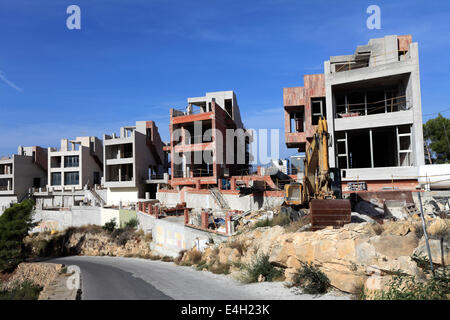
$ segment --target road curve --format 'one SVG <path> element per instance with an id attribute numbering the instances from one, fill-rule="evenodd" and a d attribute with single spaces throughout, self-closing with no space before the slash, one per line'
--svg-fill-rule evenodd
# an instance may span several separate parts
<path id="1" fill-rule="evenodd" d="M 112 257 L 101 257 L 73 256 L 53 259 L 47 262 L 60 263 L 79 266 L 81 270 L 82 286 L 82 300 L 89 300 L 105 299 L 110 300 L 125 300 L 129 299 L 150 300 L 175 299 L 180 300 L 242 300 L 279 299 L 299 300 L 316 299 L 348 299 L 348 296 L 330 294 L 318 296 L 299 294 L 290 289 L 284 287 L 283 283 L 269 283 L 241 284 L 230 276 L 216 275 L 209 272 L 197 271 L 190 267 L 182 267 L 171 263 L 134 258 Z"/>

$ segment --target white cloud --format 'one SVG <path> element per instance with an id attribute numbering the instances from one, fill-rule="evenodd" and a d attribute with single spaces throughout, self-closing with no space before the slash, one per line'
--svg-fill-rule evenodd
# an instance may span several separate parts
<path id="1" fill-rule="evenodd" d="M 6 78 L 6 76 L 1 70 L 0 73 L 0 80 L 1 80 L 9 86 L 14 89 L 20 92 L 22 92 L 24 91 L 20 88 L 14 83 Z"/>

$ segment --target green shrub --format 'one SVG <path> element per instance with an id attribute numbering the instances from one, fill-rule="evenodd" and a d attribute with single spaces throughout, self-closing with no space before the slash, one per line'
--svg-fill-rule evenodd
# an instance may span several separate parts
<path id="1" fill-rule="evenodd" d="M 311 263 L 301 262 L 301 267 L 297 270 L 297 274 L 294 279 L 294 285 L 302 288 L 303 292 L 309 294 L 321 294 L 326 292 L 330 286 L 330 281 L 326 275 Z"/>
<path id="2" fill-rule="evenodd" d="M 28 233 L 36 224 L 32 222 L 32 216 L 34 204 L 33 200 L 25 200 L 18 204 L 15 204 L 11 207 L 5 210 L 3 214 L 0 217 L 0 271 L 12 271 L 18 264 L 24 260 L 25 256 L 25 247 L 23 243 L 24 238 L 28 235 Z"/>
<path id="3" fill-rule="evenodd" d="M 272 226 L 271 222 L 272 221 L 267 218 L 263 220 L 261 220 L 256 222 L 253 226 L 254 229 L 262 227 L 270 227 Z"/>
<path id="4" fill-rule="evenodd" d="M 269 282 L 274 281 L 283 277 L 283 270 L 272 265 L 269 261 L 269 255 L 262 255 L 257 257 L 254 263 L 247 265 L 243 265 L 243 272 L 241 277 L 241 281 L 245 283 L 250 283 L 257 282 L 261 274 L 264 278 L 264 280 Z"/>
<path id="5" fill-rule="evenodd" d="M 16 286 L 10 290 L 0 291 L 0 300 L 37 300 L 42 289 L 42 288 L 29 281 L 24 281 L 24 282 L 16 284 Z"/>
<path id="6" fill-rule="evenodd" d="M 372 297 L 375 300 L 447 300 L 450 293 L 449 280 L 449 273 L 444 268 L 435 270 L 435 275 L 424 281 L 419 281 L 413 276 L 398 274 L 394 275 L 387 285 L 387 289 L 379 292 L 375 292 Z"/>
<path id="7" fill-rule="evenodd" d="M 124 226 L 129 228 L 133 228 L 136 229 L 138 225 L 139 224 L 137 219 L 135 218 L 134 218 L 130 219 L 130 220 L 126 222 Z"/>
<path id="8" fill-rule="evenodd" d="M 208 265 L 206 261 L 202 260 L 203 261 L 200 261 L 198 265 L 194 268 L 196 268 L 196 270 L 201 271 L 205 268 L 208 268 Z"/>
<path id="9" fill-rule="evenodd" d="M 271 227 L 279 225 L 280 226 L 284 226 L 288 225 L 292 222 L 291 221 L 288 215 L 284 213 L 278 213 L 280 214 L 274 216 L 273 219 L 268 219 L 268 218 L 258 221 L 254 224 L 252 228 L 254 229 L 262 227 Z"/>
<path id="10" fill-rule="evenodd" d="M 113 232 L 116 228 L 117 227 L 116 218 L 111 219 L 109 222 L 104 223 L 103 229 L 109 232 Z"/>
<path id="11" fill-rule="evenodd" d="M 165 256 L 161 258 L 161 261 L 166 262 L 172 262 L 175 260 L 171 257 L 169 256 Z"/>

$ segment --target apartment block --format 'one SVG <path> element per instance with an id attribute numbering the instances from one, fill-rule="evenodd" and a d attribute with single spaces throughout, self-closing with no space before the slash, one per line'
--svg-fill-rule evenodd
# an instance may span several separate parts
<path id="1" fill-rule="evenodd" d="M 209 185 L 217 185 L 220 178 L 247 174 L 250 160 L 249 145 L 251 138 L 242 123 L 236 96 L 233 91 L 208 92 L 204 97 L 188 98 L 186 110 L 170 109 L 170 144 L 171 178 L 169 184 L 174 188 L 180 188 L 184 186 L 194 187 L 198 189 L 205 188 Z M 231 139 L 227 142 L 227 135 Z"/>
<path id="2" fill-rule="evenodd" d="M 308 147 L 314 133 L 318 117 L 322 116 L 327 119 L 330 136 L 329 157 L 330 166 L 341 168 L 344 191 L 349 189 L 352 184 L 368 190 L 385 190 L 389 189 L 412 190 L 417 186 L 418 167 L 424 164 L 424 156 L 418 47 L 410 35 L 403 36 L 391 35 L 383 38 L 371 39 L 367 45 L 358 46 L 352 55 L 331 56 L 329 60 L 324 62 L 324 74 L 304 76 L 304 87 L 284 88 L 285 131 L 286 145 L 290 148 L 297 148 L 299 152 L 304 152 Z"/>
<path id="3" fill-rule="evenodd" d="M 135 126 L 120 127 L 120 134 L 104 135 L 104 187 L 108 187 L 108 205 L 115 205 L 136 203 L 139 198 L 144 198 L 147 192 L 156 193 L 156 184 L 151 183 L 151 179 L 158 179 L 163 176 L 167 169 L 167 153 L 163 151 L 164 144 L 160 137 L 158 129 L 153 121 L 137 121 Z"/>
<path id="4" fill-rule="evenodd" d="M 30 188 L 44 188 L 47 183 L 47 151 L 39 146 L 27 147 L 18 146 L 18 153 L 8 157 L 4 157 L 0 158 L 0 213 L 12 203 L 21 201 L 29 194 Z"/>
<path id="5" fill-rule="evenodd" d="M 48 161 L 49 165 L 48 176 L 48 186 L 50 191 L 79 190 L 96 185 L 100 185 L 102 177 L 103 165 L 102 161 L 103 157 L 103 148 L 102 141 L 96 137 L 88 136 L 84 137 L 78 137 L 74 140 L 62 139 L 60 149 L 52 148 L 48 148 Z"/>

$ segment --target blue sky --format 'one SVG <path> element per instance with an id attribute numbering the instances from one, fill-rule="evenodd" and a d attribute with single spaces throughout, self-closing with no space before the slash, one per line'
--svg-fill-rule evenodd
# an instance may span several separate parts
<path id="1" fill-rule="evenodd" d="M 169 108 L 183 108 L 188 97 L 200 96 L 209 91 L 234 90 L 237 95 L 243 121 L 247 128 L 279 128 L 281 144 L 280 158 L 295 154 L 296 150 L 285 148 L 283 135 L 282 87 L 303 86 L 303 74 L 323 73 L 323 62 L 333 55 L 352 54 L 357 45 L 366 44 L 369 39 L 392 34 L 413 34 L 413 40 L 419 42 L 423 115 L 449 109 L 450 31 L 450 1 L 423 1 L 303 0 L 216 1 L 128 0 L 117 1 L 97 0 L 1 0 L 0 5 L 0 115 L 0 156 L 15 153 L 18 145 L 59 146 L 60 139 L 86 135 L 101 136 L 105 133 L 119 132 L 119 126 L 130 125 L 137 120 L 155 120 L 164 140 L 168 142 Z M 66 7 L 76 3 L 81 9 L 81 30 L 67 30 L 66 25 Z M 381 30 L 366 29 L 367 8 L 371 3 L 381 7 Z"/>

